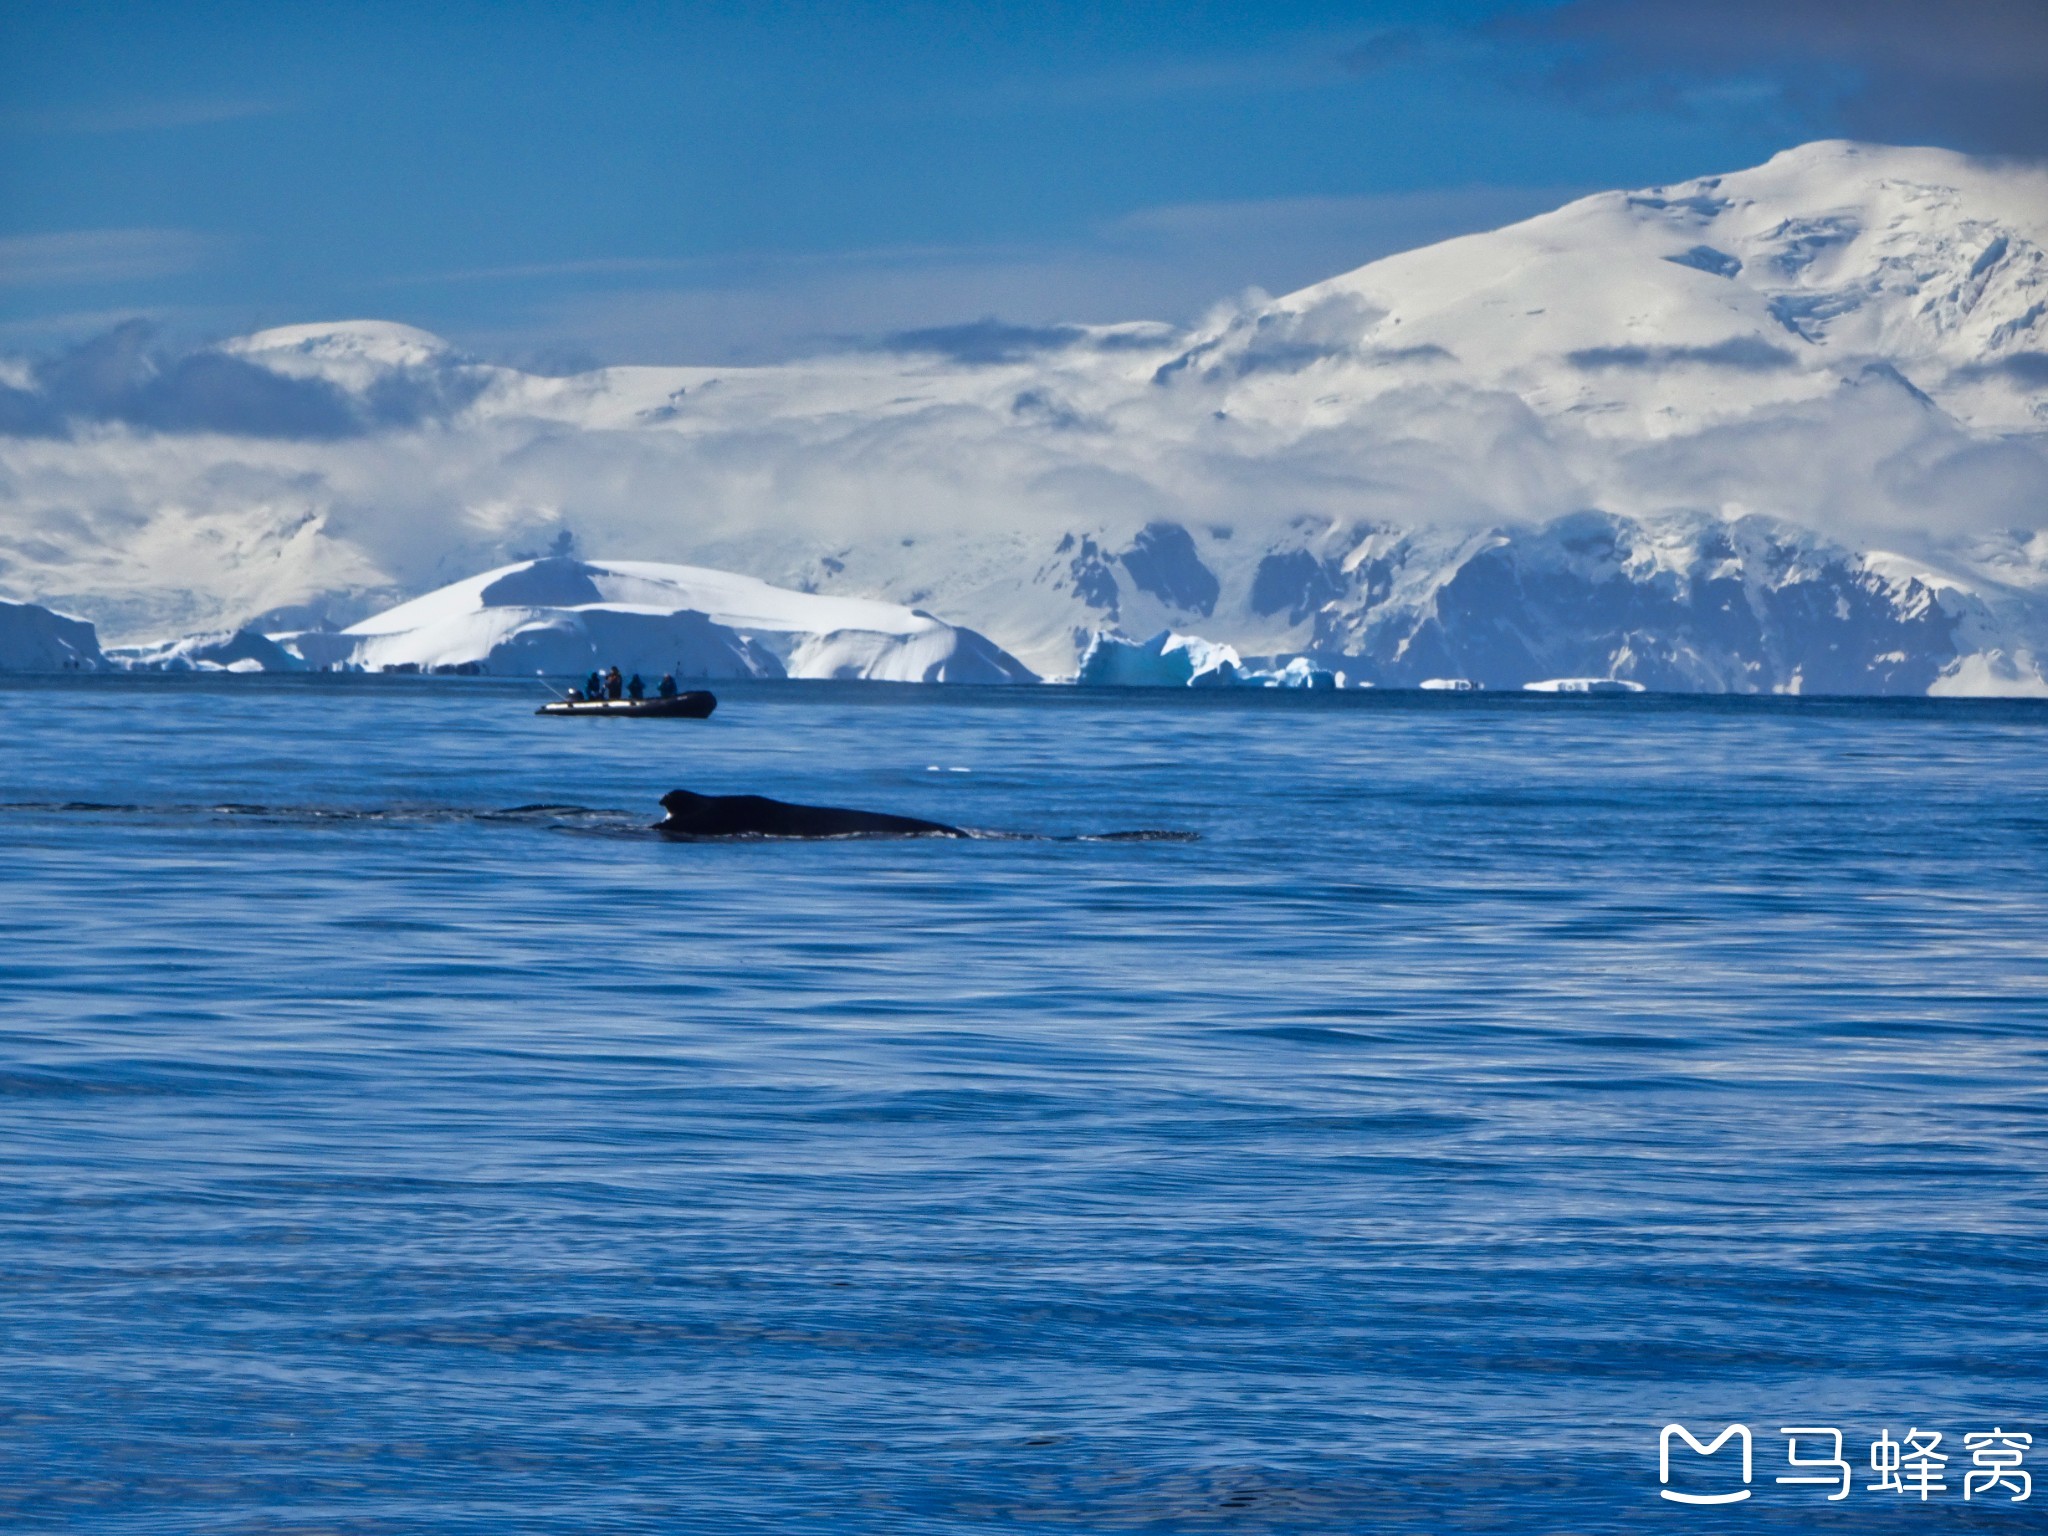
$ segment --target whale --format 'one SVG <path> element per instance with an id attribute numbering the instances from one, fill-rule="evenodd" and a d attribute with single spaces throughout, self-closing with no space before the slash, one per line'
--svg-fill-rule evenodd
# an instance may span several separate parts
<path id="1" fill-rule="evenodd" d="M 918 818 L 864 810 L 790 803 L 758 795 L 704 795 L 678 788 L 665 795 L 660 802 L 667 816 L 652 829 L 665 837 L 694 840 L 749 837 L 810 839 L 864 836 L 968 836 L 959 828 Z"/>

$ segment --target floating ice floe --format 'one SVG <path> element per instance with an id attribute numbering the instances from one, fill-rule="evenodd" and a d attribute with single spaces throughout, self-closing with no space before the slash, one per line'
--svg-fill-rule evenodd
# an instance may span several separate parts
<path id="1" fill-rule="evenodd" d="M 1269 687 L 1315 689 L 1333 689 L 1341 685 L 1343 676 L 1317 666 L 1306 657 L 1296 655 L 1274 670 L 1254 670 L 1246 674 L 1245 680 Z"/>
<path id="2" fill-rule="evenodd" d="M 1524 691 L 1552 694 L 1638 694 L 1646 692 L 1645 685 L 1632 680 L 1602 677 L 1581 677 L 1577 678 L 1554 678 L 1527 682 L 1522 685 Z"/>

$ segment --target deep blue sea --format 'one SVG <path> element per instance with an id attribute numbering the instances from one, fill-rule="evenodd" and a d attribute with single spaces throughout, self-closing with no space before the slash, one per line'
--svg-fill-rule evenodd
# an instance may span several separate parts
<path id="1" fill-rule="evenodd" d="M 0 1527 L 65 1533 L 1151 1532 L 2028 1530 L 2048 1526 L 2048 1491 L 1962 1495 L 1970 1432 L 2032 1433 L 2026 1468 L 2048 1473 L 2048 705 L 732 686 L 708 723 L 536 719 L 537 689 L 487 680 L 93 677 L 0 685 Z M 672 786 L 892 810 L 1031 838 L 684 845 L 643 831 Z M 1755 1472 L 1679 1447 L 1671 1488 L 1753 1495 L 1718 1509 L 1660 1499 L 1659 1429 L 1751 1429 Z M 1944 1492 L 1869 1491 L 1871 1442 L 1941 1431 Z M 1788 1484 L 1787 1427 L 1842 1430 L 1854 1491 Z M 1151 827 L 1196 841 L 1096 842 L 1075 836 Z"/>

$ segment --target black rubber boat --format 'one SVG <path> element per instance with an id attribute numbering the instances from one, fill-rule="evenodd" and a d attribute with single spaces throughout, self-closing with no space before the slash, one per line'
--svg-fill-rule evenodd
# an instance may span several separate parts
<path id="1" fill-rule="evenodd" d="M 685 691 L 672 698 L 653 697 L 641 699 L 562 700 L 542 705 L 536 711 L 538 715 L 619 718 L 667 718 L 702 719 L 711 715 L 716 706 L 715 696 L 710 691 Z"/>

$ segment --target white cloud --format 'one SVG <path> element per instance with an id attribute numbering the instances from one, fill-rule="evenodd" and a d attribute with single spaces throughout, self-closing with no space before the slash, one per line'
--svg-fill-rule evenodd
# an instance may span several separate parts
<path id="1" fill-rule="evenodd" d="M 1283 293 L 1398 251 L 1533 215 L 1578 195 L 1580 188 L 1475 186 L 1426 192 L 1175 205 L 1134 211 L 1062 244 L 861 250 L 810 256 L 742 256 L 689 262 L 620 258 L 453 273 L 421 282 L 463 283 L 526 279 L 541 285 L 535 297 L 490 323 L 451 331 L 475 351 L 525 357 L 544 347 L 565 345 L 613 361 L 734 363 L 784 359 L 879 335 L 994 317 L 1017 324 L 1106 323 L 1139 319 L 1190 322 L 1218 301 L 1251 288 Z M 602 286 L 550 279 L 645 278 Z"/>
<path id="2" fill-rule="evenodd" d="M 11 287 L 99 284 L 166 277 L 190 271 L 204 264 L 217 248 L 217 240 L 191 231 L 139 228 L 54 232 L 0 237 L 0 286 Z"/>
<path id="3" fill-rule="evenodd" d="M 191 97 L 78 105 L 19 115 L 15 121 L 30 131 L 53 134 L 78 133 L 86 134 L 147 132 L 187 128 L 275 115 L 289 109 L 286 103 L 271 99 L 228 97 Z"/>

